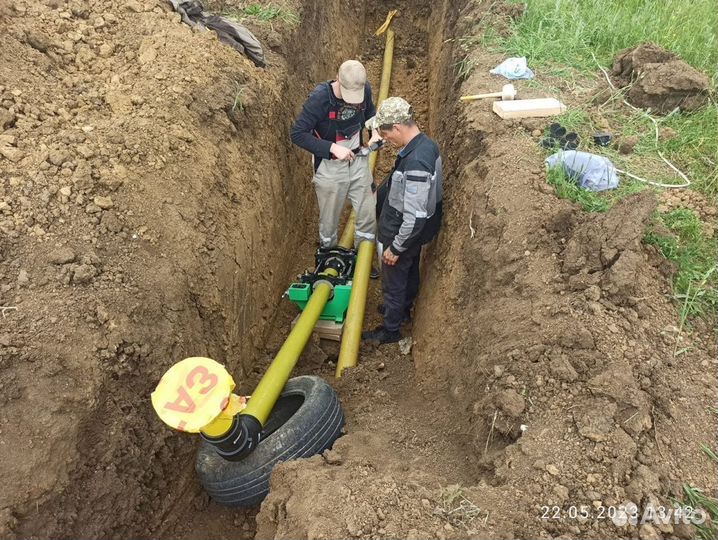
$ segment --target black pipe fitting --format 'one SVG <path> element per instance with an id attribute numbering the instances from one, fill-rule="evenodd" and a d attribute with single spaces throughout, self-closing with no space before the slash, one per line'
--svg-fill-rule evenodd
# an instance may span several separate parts
<path id="1" fill-rule="evenodd" d="M 563 138 L 561 146 L 563 150 L 574 150 L 578 148 L 580 141 L 580 137 L 574 132 L 569 132 Z"/>
<path id="2" fill-rule="evenodd" d="M 578 135 L 574 132 L 570 132 L 565 135 L 565 138 L 566 142 L 578 143 L 580 139 Z"/>
<path id="3" fill-rule="evenodd" d="M 593 138 L 594 142 L 597 146 L 604 146 L 604 147 L 609 145 L 612 139 L 612 134 L 607 132 L 598 132 L 593 134 Z"/>
<path id="4" fill-rule="evenodd" d="M 558 123 L 552 123 L 549 127 L 549 131 L 551 136 L 555 139 L 560 139 L 565 136 L 567 132 L 566 128 L 562 126 Z"/>
<path id="5" fill-rule="evenodd" d="M 549 127 L 549 135 L 548 135 L 541 139 L 539 144 L 546 149 L 554 149 L 557 147 L 561 150 L 576 150 L 580 143 L 580 138 L 576 132 L 567 132 L 567 129 L 559 123 L 552 123 Z"/>
<path id="6" fill-rule="evenodd" d="M 299 277 L 302 283 L 309 283 L 314 291 L 318 283 L 323 282 L 329 284 L 332 289 L 330 299 L 333 298 L 333 292 L 334 286 L 347 284 L 351 279 L 353 275 L 356 256 L 356 250 L 344 248 L 338 246 L 333 248 L 319 248 L 315 256 L 316 267 L 313 272 L 306 272 Z M 333 270 L 337 275 L 331 275 L 327 274 L 327 270 Z"/>
<path id="7" fill-rule="evenodd" d="M 238 414 L 234 416 L 231 428 L 227 433 L 219 437 L 211 437 L 201 432 L 201 437 L 214 447 L 219 456 L 229 461 L 239 461 L 245 457 L 255 449 L 259 443 L 262 429 L 261 423 L 254 416 L 243 414 Z"/>
<path id="8" fill-rule="evenodd" d="M 347 270 L 349 265 L 340 257 L 328 257 L 324 262 L 324 267 L 322 270 L 324 271 L 328 269 L 334 269 L 338 275 L 344 275 Z"/>
<path id="9" fill-rule="evenodd" d="M 540 141 L 540 145 L 544 148 L 548 149 L 552 149 L 556 146 L 557 142 L 557 141 L 554 137 L 548 136 L 549 137 L 545 137 Z"/>
<path id="10" fill-rule="evenodd" d="M 337 272 L 339 278 L 349 278 L 353 275 L 354 265 L 356 257 L 356 250 L 344 248 L 337 246 L 331 248 L 319 248 L 315 255 L 315 262 L 316 266 L 314 273 L 318 275 L 331 268 Z"/>

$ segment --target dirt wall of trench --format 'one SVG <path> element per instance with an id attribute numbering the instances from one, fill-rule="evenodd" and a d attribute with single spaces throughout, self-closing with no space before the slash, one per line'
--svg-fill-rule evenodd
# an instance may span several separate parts
<path id="1" fill-rule="evenodd" d="M 351 2 L 305 2 L 299 27 L 253 27 L 267 50 L 269 68 L 262 70 L 208 33 L 192 32 L 164 2 L 70 1 L 52 0 L 3 3 L 0 9 L 0 110 L 4 115 L 2 135 L 14 150 L 13 159 L 0 158 L 0 305 L 17 308 L 3 312 L 0 346 L 2 457 L 1 461 L 0 528 L 1 537 L 148 537 L 172 512 L 180 515 L 198 486 L 193 471 L 195 438 L 181 436 L 161 424 L 150 407 L 149 395 L 165 369 L 185 356 L 206 355 L 226 364 L 241 386 L 263 349 L 277 303 L 288 282 L 294 243 L 313 230 L 314 207 L 308 158 L 289 144 L 289 128 L 303 99 L 317 81 L 331 77 L 339 61 L 356 51 L 358 37 L 352 29 L 363 13 Z"/>

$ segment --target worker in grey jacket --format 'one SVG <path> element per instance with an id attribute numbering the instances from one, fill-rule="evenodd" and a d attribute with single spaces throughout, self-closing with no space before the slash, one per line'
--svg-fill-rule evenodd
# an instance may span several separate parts
<path id="1" fill-rule="evenodd" d="M 313 182 L 317 196 L 320 214 L 319 233 L 321 246 L 326 248 L 336 246 L 338 239 L 338 223 L 347 198 L 351 201 L 356 214 L 355 245 L 363 240 L 374 241 L 376 225 L 375 202 L 371 188 L 373 181 L 368 165 L 368 153 L 359 152 L 362 146 L 362 130 L 367 119 L 372 118 L 376 112 L 364 66 L 356 60 L 348 60 L 340 66 L 336 80 L 321 83 L 314 90 L 304 104 L 302 112 L 292 128 L 291 139 L 293 143 L 313 154 L 315 172 Z M 380 140 L 375 131 L 368 144 Z"/>
<path id="2" fill-rule="evenodd" d="M 382 262 L 383 311 L 384 323 L 373 330 L 363 333 L 363 339 L 385 343 L 392 343 L 401 339 L 400 326 L 408 318 L 419 290 L 419 264 L 422 246 L 435 238 L 441 223 L 442 211 L 442 162 L 437 144 L 418 129 L 410 104 L 400 97 L 391 97 L 382 102 L 375 117 L 367 122 L 367 127 L 378 130 L 381 137 L 393 145 L 401 148 L 393 170 L 388 178 L 386 189 L 379 189 L 387 193 L 382 205 L 378 229 L 378 245 Z"/>

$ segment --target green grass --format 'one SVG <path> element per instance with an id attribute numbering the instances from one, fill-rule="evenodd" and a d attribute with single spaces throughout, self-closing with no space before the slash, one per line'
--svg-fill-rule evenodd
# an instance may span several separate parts
<path id="1" fill-rule="evenodd" d="M 681 327 L 691 317 L 713 313 L 718 305 L 718 292 L 716 288 L 716 253 L 714 240 L 706 238 L 700 218 L 691 209 L 679 208 L 667 213 L 657 213 L 654 224 L 648 231 L 645 237 L 647 243 L 656 246 L 666 258 L 676 263 L 678 269 L 674 283 L 674 296 L 680 305 Z"/>
<path id="2" fill-rule="evenodd" d="M 718 108 L 714 102 L 693 113 L 672 114 L 664 117 L 654 117 L 658 123 L 660 133 L 675 132 L 671 138 L 660 136 L 657 142 L 654 123 L 642 111 L 634 111 L 629 114 L 606 111 L 613 124 L 620 126 L 620 136 L 635 136 L 639 139 L 632 156 L 624 157 L 614 153 L 614 157 L 625 162 L 626 166 L 620 167 L 630 171 L 631 162 L 639 162 L 643 169 L 642 174 L 649 175 L 649 179 L 665 183 L 683 183 L 682 179 L 663 162 L 658 154 L 658 150 L 672 163 L 685 173 L 692 182 L 691 188 L 713 197 L 718 193 L 718 172 L 715 159 L 718 152 Z"/>
<path id="3" fill-rule="evenodd" d="M 718 192 L 718 171 L 715 160 L 718 153 L 718 107 L 714 102 L 706 107 L 692 114 L 677 114 L 669 117 L 660 125 L 674 130 L 677 134 L 675 138 L 658 142 L 658 149 L 662 151 L 667 158 L 680 167 L 682 166 L 685 172 L 693 182 L 693 188 L 714 198 Z M 644 148 L 639 146 L 636 151 L 640 151 Z M 654 138 L 650 144 L 656 143 Z"/>
<path id="4" fill-rule="evenodd" d="M 570 178 L 566 174 L 560 166 L 547 170 L 547 179 L 548 183 L 554 186 L 558 197 L 562 199 L 567 199 L 576 202 L 585 210 L 589 212 L 606 212 L 611 206 L 607 198 L 601 194 L 586 190 L 580 187 Z"/>
<path id="5" fill-rule="evenodd" d="M 715 34 L 718 23 L 718 11 L 714 0 L 696 0 L 689 2 L 682 0 L 532 0 L 528 5 L 525 15 L 514 24 L 514 33 L 501 43 L 506 51 L 517 56 L 527 56 L 535 65 L 558 63 L 582 69 L 595 70 L 592 52 L 603 65 L 611 65 L 613 57 L 620 50 L 647 41 L 652 41 L 678 54 L 692 66 L 712 74 L 718 63 L 718 39 Z"/>
<path id="6" fill-rule="evenodd" d="M 557 117 L 556 121 L 566 128 L 568 132 L 574 131 L 578 133 L 584 130 L 581 128 L 583 128 L 591 123 L 591 117 L 587 112 L 580 109 L 570 109 L 563 114 Z M 584 133 L 585 136 L 588 133 Z"/>
<path id="7" fill-rule="evenodd" d="M 293 26 L 299 24 L 299 15 L 293 10 L 270 3 L 266 4 L 250 4 L 242 8 L 229 10 L 222 13 L 226 18 L 236 21 L 241 22 L 245 19 L 253 19 L 262 23 L 284 23 Z"/>
<path id="8" fill-rule="evenodd" d="M 468 54 L 459 61 L 454 65 L 455 73 L 457 78 L 461 81 L 465 80 L 470 75 L 474 68 L 476 64 L 476 60 L 472 58 Z"/>
<path id="9" fill-rule="evenodd" d="M 252 18 L 262 22 L 281 22 L 293 25 L 298 24 L 300 20 L 298 15 L 292 10 L 269 3 L 265 5 L 259 4 L 251 4 L 239 10 L 236 10 L 225 14 L 228 18 L 239 20 L 246 18 Z"/>
<path id="10" fill-rule="evenodd" d="M 245 87 L 241 86 L 239 83 L 235 82 L 235 94 L 232 107 L 231 108 L 232 111 L 238 111 L 241 113 L 243 113 L 245 109 L 244 104 L 242 97 Z"/>
<path id="11" fill-rule="evenodd" d="M 702 523 L 694 523 L 698 538 L 702 540 L 715 540 L 718 536 L 718 500 L 705 494 L 703 490 L 689 485 L 683 485 L 684 499 L 683 506 L 689 506 L 692 508 L 701 510 L 705 513 L 707 520 Z"/>

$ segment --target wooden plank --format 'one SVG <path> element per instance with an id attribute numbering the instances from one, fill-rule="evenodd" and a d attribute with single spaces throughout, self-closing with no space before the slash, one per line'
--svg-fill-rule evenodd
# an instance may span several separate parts
<path id="1" fill-rule="evenodd" d="M 331 320 L 318 320 L 314 328 L 314 333 L 322 339 L 326 339 L 334 341 L 340 342 L 344 325 Z M 293 328 L 301 315 L 301 313 L 295 317 L 291 324 L 292 328 Z"/>
<path id="2" fill-rule="evenodd" d="M 330 320 L 319 320 L 316 325 L 314 331 L 320 338 L 340 342 L 344 325 Z"/>
<path id="3" fill-rule="evenodd" d="M 502 118 L 506 119 L 513 118 L 543 117 L 561 114 L 566 111 L 566 106 L 554 98 L 540 98 L 536 99 L 530 99 L 507 101 L 495 101 L 493 104 L 493 111 Z"/>

